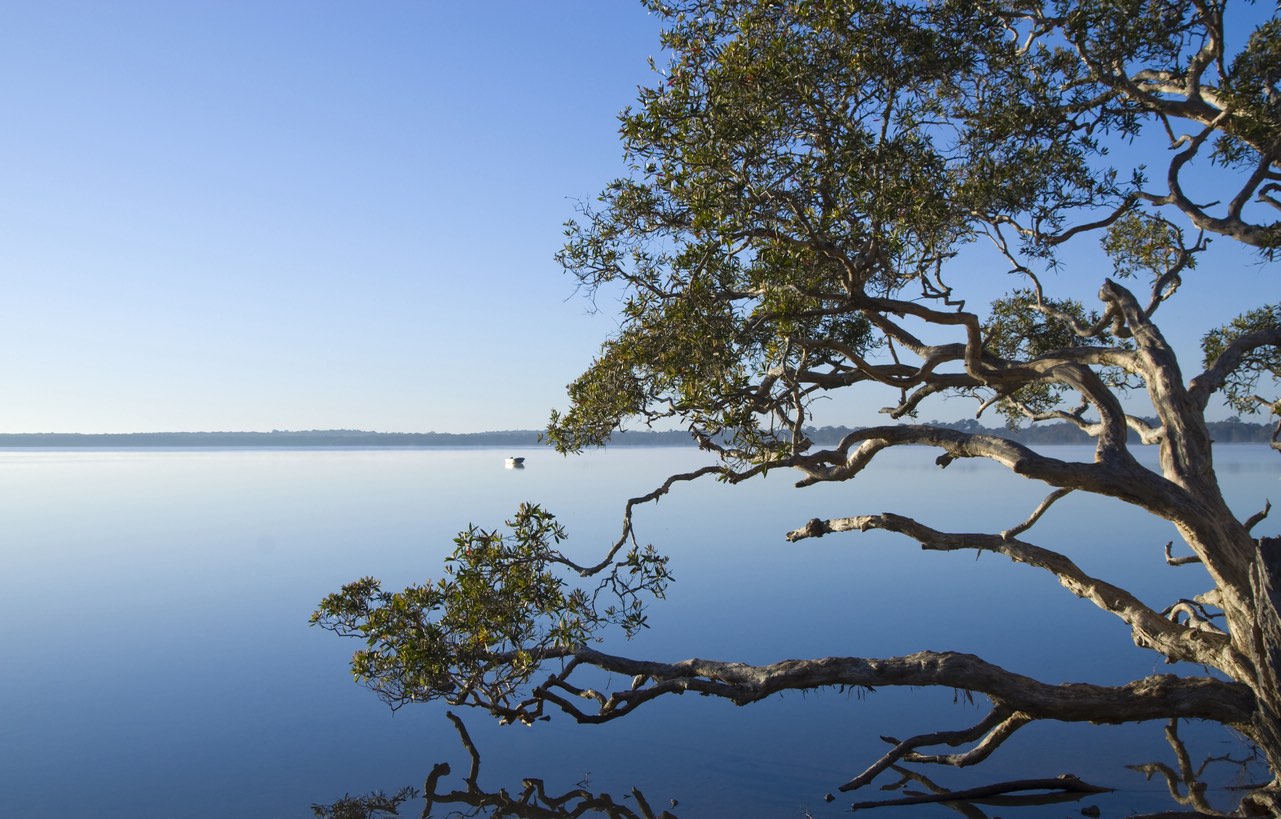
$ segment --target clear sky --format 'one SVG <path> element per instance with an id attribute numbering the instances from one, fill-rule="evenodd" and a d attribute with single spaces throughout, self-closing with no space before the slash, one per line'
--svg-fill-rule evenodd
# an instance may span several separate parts
<path id="1" fill-rule="evenodd" d="M 213 2 L 43 0 L 0 7 L 0 318 L 0 432 L 356 428 L 406 431 L 459 431 L 539 427 L 613 325 L 612 319 L 585 316 L 585 306 L 552 258 L 575 200 L 592 198 L 622 167 L 616 115 L 651 76 L 645 59 L 657 48 L 657 22 L 632 0 L 502 0 L 480 4 L 415 0 L 220 0 Z"/>
<path id="2" fill-rule="evenodd" d="M 576 200 L 590 199 L 623 168 L 615 116 L 652 77 L 645 59 L 657 51 L 657 23 L 635 0 L 494 0 L 477 4 L 430 0 L 220 0 L 216 2 L 43 0 L 0 5 L 0 385 L 0 432 L 362 428 L 385 431 L 472 431 L 540 427 L 615 323 L 608 313 L 592 317 L 552 258 Z M 1185 316 L 1201 330 L 1275 295 L 1273 273 L 1233 262 L 1189 287 Z"/>

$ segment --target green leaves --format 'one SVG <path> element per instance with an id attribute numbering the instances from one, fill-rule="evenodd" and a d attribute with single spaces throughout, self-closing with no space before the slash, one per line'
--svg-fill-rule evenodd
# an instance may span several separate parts
<path id="1" fill-rule="evenodd" d="M 362 638 L 366 647 L 354 653 L 351 665 L 354 676 L 395 707 L 411 701 L 444 699 L 453 704 L 481 706 L 506 719 L 531 720 L 530 703 L 523 701 L 528 683 L 544 661 L 567 655 L 596 638 L 597 630 L 608 624 L 620 624 L 629 634 L 644 626 L 644 596 L 661 596 L 669 579 L 664 560 L 651 552 L 633 551 L 613 571 L 624 578 L 609 577 L 593 594 L 569 586 L 554 569 L 568 561 L 554 548 L 566 535 L 552 515 L 536 505 L 524 504 L 508 524 L 509 534 L 470 527 L 458 536 L 441 580 L 387 592 L 376 579 L 365 577 L 324 598 L 310 622 L 343 636 Z M 620 605 L 600 613 L 595 601 L 604 588 L 613 588 Z"/>
<path id="2" fill-rule="evenodd" d="M 1231 407 L 1240 412 L 1255 413 L 1267 408 L 1272 414 L 1281 415 L 1281 398 L 1274 395 L 1269 397 L 1258 394 L 1260 380 L 1272 381 L 1274 386 L 1281 378 L 1281 346 L 1273 342 L 1253 347 L 1247 350 L 1227 378 L 1223 388 L 1225 397 Z M 1253 334 L 1269 331 L 1281 331 L 1281 304 L 1273 304 L 1249 311 L 1235 318 L 1227 325 L 1213 330 L 1202 339 L 1202 346 L 1206 365 L 1210 366 L 1235 343 Z"/>
<path id="3" fill-rule="evenodd" d="M 1183 266 L 1194 267 L 1195 257 L 1184 251 L 1181 232 L 1167 221 L 1134 210 L 1123 215 L 1110 225 L 1101 241 L 1101 246 L 1112 260 L 1116 276 L 1127 278 L 1143 273 L 1155 278 L 1180 270 Z"/>
<path id="4" fill-rule="evenodd" d="M 1025 6 L 956 0 L 920 3 L 865 0 L 654 0 L 647 4 L 666 21 L 659 78 L 619 120 L 631 176 L 614 182 L 570 229 L 559 261 L 594 297 L 600 289 L 624 303 L 618 334 L 606 341 L 590 370 L 569 386 L 570 409 L 553 414 L 547 437 L 565 452 L 603 443 L 627 422 L 682 426 L 732 463 L 765 463 L 796 455 L 815 400 L 865 381 L 898 389 L 897 417 L 912 413 L 923 396 L 957 391 L 1005 396 L 1008 411 L 1048 412 L 1066 391 L 1048 365 L 1039 371 L 1023 365 L 1056 349 L 1111 344 L 1110 326 L 1094 326 L 1079 303 L 1054 300 L 1044 289 L 1064 260 L 1058 249 L 1079 233 L 1098 235 L 1118 277 L 1151 279 L 1150 311 L 1173 294 L 1208 240 L 1185 244 L 1181 221 L 1268 250 L 1281 228 L 1250 221 L 1275 203 L 1281 22 L 1263 23 L 1231 63 L 1223 51 L 1225 7 L 1184 1 L 1110 0 Z M 913 322 L 952 327 L 967 295 L 949 282 L 969 242 L 989 237 L 1011 270 L 1025 277 L 1043 299 L 1012 298 L 994 306 L 986 344 L 1005 360 L 1001 372 L 965 364 L 966 375 L 946 368 L 965 357 L 943 350 Z M 1196 193 L 1217 204 L 1197 205 L 1179 187 L 1180 174 L 1196 160 L 1202 140 L 1242 177 L 1225 181 L 1225 194 Z M 1177 143 L 1166 168 L 1149 178 L 1143 166 L 1114 164 L 1107 140 L 1135 139 L 1146 127 Z M 1134 380 L 1114 368 L 1093 366 L 1107 388 Z"/>
<path id="5" fill-rule="evenodd" d="M 1012 362 L 1026 362 L 1076 347 L 1101 346 L 1112 339 L 1105 331 L 1085 332 L 1100 319 L 1097 314 L 1087 313 L 1082 304 L 1074 300 L 1041 300 L 1033 290 L 1021 289 L 993 302 L 989 319 L 984 326 L 985 350 Z M 1042 380 L 1021 387 L 1006 396 L 999 404 L 999 408 L 1012 424 L 1026 415 L 1048 412 L 1058 406 L 1066 390 L 1061 384 L 1048 380 Z"/>

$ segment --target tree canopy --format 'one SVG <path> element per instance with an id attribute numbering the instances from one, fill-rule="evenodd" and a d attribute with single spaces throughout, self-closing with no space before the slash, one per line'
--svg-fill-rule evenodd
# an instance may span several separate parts
<path id="1" fill-rule="evenodd" d="M 1205 335 L 1203 369 L 1189 377 L 1155 322 L 1215 239 L 1246 246 L 1268 262 L 1281 245 L 1281 21 L 1245 4 L 1196 0 L 870 2 L 863 0 L 649 0 L 666 24 L 659 78 L 621 118 L 627 170 L 568 225 L 560 261 L 588 293 L 622 294 L 621 327 L 569 391 L 569 408 L 553 414 L 547 435 L 565 453 L 601 444 L 626 423 L 679 425 L 719 457 L 717 465 L 672 479 L 626 506 L 623 534 L 601 562 L 581 566 L 544 541 L 539 566 L 605 577 L 582 610 L 593 611 L 602 592 L 622 589 L 635 627 L 645 592 L 663 592 L 665 559 L 637 548 L 632 511 L 684 481 L 710 475 L 734 483 L 784 466 L 800 472 L 799 486 L 855 479 L 885 450 L 907 444 L 934 447 L 941 468 L 958 458 L 988 458 L 1047 488 L 1045 499 L 1018 528 L 987 534 L 946 532 L 891 512 L 798 522 L 790 541 L 874 528 L 900 533 L 930 549 L 989 551 L 1054 575 L 1066 590 L 1121 618 L 1138 646 L 1219 674 L 1155 675 L 1123 686 L 1047 685 L 965 655 L 929 651 L 891 659 L 827 658 L 759 666 L 704 661 L 650 662 L 605 655 L 578 639 L 473 645 L 492 661 L 564 664 L 515 692 L 491 686 L 478 701 L 467 662 L 451 665 L 457 690 L 421 685 L 399 664 L 388 671 L 404 689 L 485 706 L 506 718 L 537 719 L 549 703 L 586 722 L 614 719 L 667 692 L 694 690 L 745 704 L 782 690 L 838 685 L 944 685 L 988 695 L 993 711 L 970 731 L 932 737 L 933 743 L 973 743 L 965 753 L 929 755 L 904 742 L 846 786 L 858 787 L 903 758 L 963 765 L 982 759 L 1022 726 L 1037 719 L 1116 722 L 1185 717 L 1218 720 L 1248 736 L 1281 775 L 1281 538 L 1255 536 L 1267 510 L 1240 521 L 1226 505 L 1215 476 L 1206 411 L 1220 399 L 1239 412 L 1281 416 L 1281 304 L 1243 303 L 1241 317 Z M 1213 588 L 1161 611 L 1081 569 L 1066 555 L 1022 539 L 1054 502 L 1077 491 L 1107 496 L 1173 522 L 1190 554 L 1170 564 L 1201 563 Z M 978 414 L 994 408 L 1013 423 L 1071 423 L 1094 440 L 1090 461 L 1065 461 L 998 434 L 912 422 L 921 408 L 946 395 L 973 399 Z M 852 429 L 834 446 L 818 446 L 805 434 L 820 398 L 870 390 L 886 396 L 886 425 Z M 327 601 L 316 616 L 404 656 L 354 603 L 381 600 L 371 587 L 352 586 Z M 631 688 L 607 692 L 578 688 L 570 679 L 587 665 L 635 676 Z M 1247 810 L 1281 812 L 1280 777 L 1246 799 Z M 1014 286 L 986 306 L 974 299 L 1010 273 Z M 1159 468 L 1144 467 L 1132 451 L 1138 444 L 1159 447 Z M 1128 145 L 1160 141 L 1168 154 L 1142 153 L 1143 165 Z M 1062 283 L 1084 280 L 1098 293 L 1088 300 Z"/>

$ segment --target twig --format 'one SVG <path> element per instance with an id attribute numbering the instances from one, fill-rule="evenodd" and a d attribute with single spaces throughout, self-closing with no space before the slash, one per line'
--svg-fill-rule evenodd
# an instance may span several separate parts
<path id="1" fill-rule="evenodd" d="M 1167 564 L 1171 566 L 1178 566 L 1202 563 L 1201 558 L 1195 555 L 1186 556 L 1177 558 L 1172 555 L 1172 549 L 1173 541 L 1168 541 L 1164 548 L 1164 551 Z"/>

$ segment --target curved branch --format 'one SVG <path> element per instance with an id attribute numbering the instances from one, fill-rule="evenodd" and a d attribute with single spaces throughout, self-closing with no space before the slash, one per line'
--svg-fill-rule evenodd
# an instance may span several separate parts
<path id="1" fill-rule="evenodd" d="M 1263 509 L 1253 515 L 1245 521 L 1243 525 L 1248 532 L 1269 515 L 1271 508 L 1270 500 L 1265 500 L 1265 505 Z"/>
<path id="2" fill-rule="evenodd" d="M 840 791 L 855 790 L 873 781 L 878 775 L 911 754 L 915 761 L 932 761 L 941 757 L 930 758 L 913 754 L 916 749 L 923 746 L 946 745 L 955 746 L 976 740 L 994 731 L 1013 717 L 1014 713 L 1008 707 L 996 706 L 983 720 L 968 729 L 940 732 L 915 736 L 901 741 L 888 737 L 881 738 L 895 746 L 867 769 L 841 786 Z M 958 766 L 971 763 L 950 762 Z"/>
<path id="3" fill-rule="evenodd" d="M 1259 348 L 1268 346 L 1281 347 L 1281 328 L 1272 328 L 1241 336 L 1228 345 L 1205 371 L 1193 379 L 1189 387 L 1189 392 L 1199 408 L 1204 410 L 1213 394 L 1224 387 L 1228 379 L 1248 355 Z"/>
<path id="4" fill-rule="evenodd" d="M 985 458 L 1001 464 L 1017 475 L 1057 487 L 1080 489 L 1124 500 L 1168 519 L 1177 520 L 1190 503 L 1182 488 L 1137 464 L 1132 458 L 1116 458 L 1090 463 L 1071 462 L 1045 456 L 1019 443 L 997 436 L 923 425 L 894 425 L 865 428 L 851 432 L 834 449 L 817 452 L 793 464 L 807 475 L 795 485 L 804 487 L 823 482 L 848 480 L 863 471 L 880 451 L 897 446 L 919 445 L 936 447 L 945 453 L 937 460 L 939 465 L 945 467 L 957 458 Z"/>
<path id="5" fill-rule="evenodd" d="M 602 560 L 597 564 L 590 566 L 582 566 L 558 553 L 554 561 L 578 572 L 583 577 L 595 575 L 607 568 L 612 562 L 617 554 L 633 536 L 632 514 L 635 506 L 657 500 L 668 493 L 676 483 L 692 481 L 710 474 L 728 474 L 727 468 L 720 466 L 707 466 L 691 472 L 673 475 L 666 479 L 662 485 L 645 495 L 629 499 L 625 506 L 623 530 L 620 536 Z"/>
<path id="6" fill-rule="evenodd" d="M 1000 533 L 1002 539 L 1007 540 L 1030 529 L 1049 509 L 1056 502 L 1074 490 L 1070 488 L 1060 488 L 1049 494 L 1025 521 Z"/>

